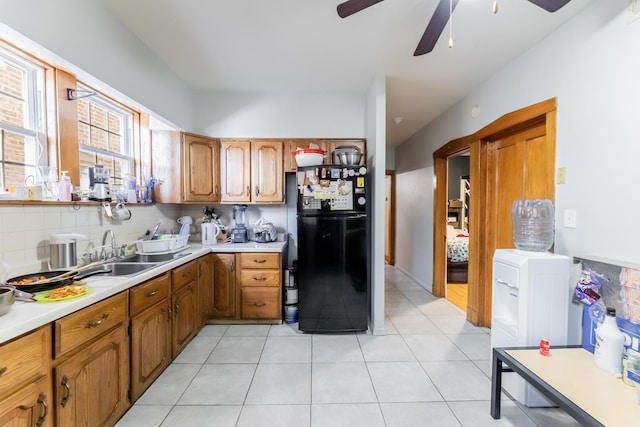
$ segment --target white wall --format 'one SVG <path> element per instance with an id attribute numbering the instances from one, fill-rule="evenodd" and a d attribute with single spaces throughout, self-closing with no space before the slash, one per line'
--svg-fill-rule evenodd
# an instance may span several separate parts
<path id="1" fill-rule="evenodd" d="M 640 210 L 640 198 L 636 189 L 638 162 L 640 156 L 640 122 L 638 116 L 640 61 L 640 20 L 631 20 L 627 0 L 607 0 L 593 3 L 580 14 L 483 84 L 397 149 L 396 162 L 399 185 L 419 185 L 433 173 L 432 152 L 452 139 L 472 133 L 506 113 L 552 97 L 558 98 L 556 166 L 567 168 L 567 184 L 556 185 L 556 231 L 555 252 L 572 256 L 594 255 L 626 261 L 640 259 L 640 226 L 630 219 Z M 422 281 L 432 284 L 431 269 L 421 269 L 408 253 L 397 253 L 397 264 Z M 401 202 L 399 197 L 397 208 L 400 225 L 409 211 L 411 217 L 432 215 L 433 207 L 428 201 L 416 206 Z M 427 230 L 413 233 L 412 249 L 422 252 L 426 261 L 432 258 L 433 238 Z M 565 209 L 577 209 L 577 229 L 562 228 L 562 214 Z M 480 108 L 480 116 L 472 118 L 470 112 L 475 104 Z"/>
<path id="2" fill-rule="evenodd" d="M 0 0 L 0 37 L 7 39 L 30 52 L 37 52 L 42 58 L 75 74 L 82 80 L 95 86 L 99 89 L 112 88 L 119 92 L 121 101 L 131 100 L 145 111 L 155 113 L 185 129 L 191 128 L 192 108 L 192 95 L 190 89 L 138 39 L 123 26 L 104 5 L 102 1 L 72 0 Z"/>
<path id="3" fill-rule="evenodd" d="M 371 297 L 370 328 L 373 335 L 384 335 L 385 275 L 384 251 L 385 245 L 385 203 L 386 135 L 386 82 L 384 78 L 377 78 L 373 83 L 369 91 L 367 99 L 367 161 L 369 181 L 369 215 L 371 235 L 370 251 Z"/>
<path id="4" fill-rule="evenodd" d="M 365 138 L 365 99 L 364 95 L 303 93 L 276 94 L 256 93 L 201 92 L 197 94 L 193 131 L 217 137 L 306 138 Z"/>

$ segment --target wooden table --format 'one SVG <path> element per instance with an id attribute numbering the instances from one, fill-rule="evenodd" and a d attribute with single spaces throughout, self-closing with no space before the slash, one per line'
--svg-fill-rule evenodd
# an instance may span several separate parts
<path id="1" fill-rule="evenodd" d="M 556 404 L 584 426 L 617 426 L 628 427 L 640 425 L 640 407 L 636 399 L 636 390 L 595 365 L 592 353 L 580 347 L 552 347 L 550 357 L 540 356 L 538 347 L 526 347 L 524 348 L 494 348 L 492 366 L 491 415 L 494 419 L 500 419 L 500 403 L 503 372 L 516 372 L 551 401 Z M 502 367 L 505 362 L 509 367 Z"/>

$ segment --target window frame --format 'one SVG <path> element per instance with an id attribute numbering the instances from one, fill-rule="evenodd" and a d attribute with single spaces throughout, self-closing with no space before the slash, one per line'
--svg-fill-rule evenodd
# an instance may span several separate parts
<path id="1" fill-rule="evenodd" d="M 36 170 L 37 166 L 45 166 L 49 164 L 47 132 L 46 88 L 46 66 L 39 61 L 25 55 L 11 46 L 0 40 L 0 58 L 9 65 L 21 70 L 26 74 L 21 91 L 25 99 L 15 97 L 7 93 L 6 95 L 25 103 L 24 113 L 26 117 L 24 121 L 28 127 L 21 127 L 8 123 L 0 122 L 0 131 L 3 135 L 6 132 L 33 140 L 35 145 L 33 149 L 28 152 L 24 152 L 25 158 L 23 163 L 5 159 L 4 152 L 0 160 L 2 166 L 0 180 L 6 186 L 6 165 L 21 166 L 25 168 L 25 185 L 29 175 L 33 176 L 35 185 Z M 0 139 L 0 151 L 5 149 L 4 142 Z M 29 168 L 34 172 L 27 175 Z M 28 160 L 32 155 L 33 161 Z"/>

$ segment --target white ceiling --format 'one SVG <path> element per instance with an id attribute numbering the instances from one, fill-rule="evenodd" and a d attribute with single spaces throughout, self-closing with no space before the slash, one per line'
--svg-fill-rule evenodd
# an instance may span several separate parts
<path id="1" fill-rule="evenodd" d="M 573 0 L 558 12 L 550 14 L 526 0 L 499 0 L 499 14 L 492 14 L 493 0 L 461 0 L 453 14 L 453 48 L 448 48 L 448 26 L 431 54 L 416 57 L 412 55 L 439 0 L 386 0 L 345 19 L 337 17 L 336 7 L 343 0 L 103 0 L 124 23 L 182 79 L 195 90 L 258 92 L 278 92 L 367 93 L 376 76 L 387 76 L 387 145 L 397 145 L 412 135 L 513 59 L 524 52 L 585 7 L 593 0 Z M 397 117 L 404 118 L 398 126 L 394 121 Z"/>

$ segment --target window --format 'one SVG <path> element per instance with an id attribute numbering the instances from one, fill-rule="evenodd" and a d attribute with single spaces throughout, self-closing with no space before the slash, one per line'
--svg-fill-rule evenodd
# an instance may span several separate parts
<path id="1" fill-rule="evenodd" d="M 44 88 L 44 69 L 37 65 L 26 60 L 0 45 L 0 188 L 15 186 L 33 185 L 37 182 L 36 172 L 41 165 L 47 165 L 45 120 L 43 86 Z"/>
<path id="2" fill-rule="evenodd" d="M 111 180 L 111 185 L 116 187 L 121 186 L 123 177 L 129 174 L 133 175 L 134 167 L 133 140 L 133 113 L 100 94 L 82 97 L 82 93 L 92 92 L 88 88 L 78 85 L 79 100 L 77 98 L 78 118 L 78 139 L 80 154 L 80 170 L 82 179 L 88 179 L 88 168 L 97 165 L 102 165 L 109 169 Z"/>

